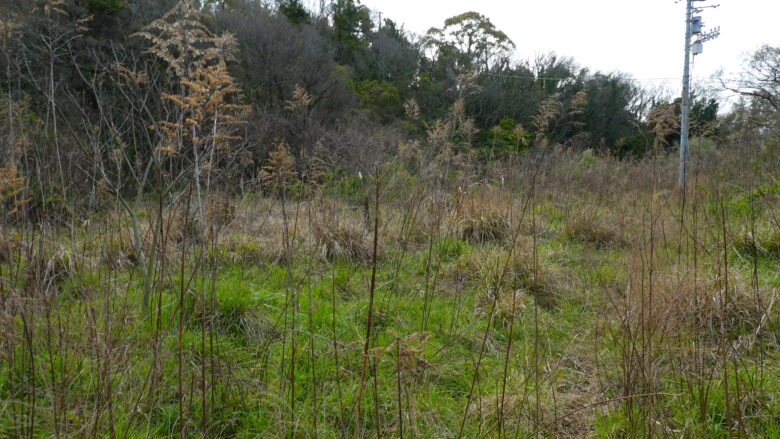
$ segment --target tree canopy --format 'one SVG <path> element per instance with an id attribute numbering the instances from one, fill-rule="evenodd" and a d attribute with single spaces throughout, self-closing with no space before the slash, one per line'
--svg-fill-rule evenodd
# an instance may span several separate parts
<path id="1" fill-rule="evenodd" d="M 496 28 L 489 18 L 476 12 L 470 11 L 446 19 L 443 28 L 431 28 L 426 34 L 426 45 L 434 50 L 437 56 L 442 58 L 453 57 L 457 68 L 462 71 L 474 69 L 481 71 L 488 70 L 493 63 L 508 55 L 515 47 L 514 42 L 502 31 Z"/>

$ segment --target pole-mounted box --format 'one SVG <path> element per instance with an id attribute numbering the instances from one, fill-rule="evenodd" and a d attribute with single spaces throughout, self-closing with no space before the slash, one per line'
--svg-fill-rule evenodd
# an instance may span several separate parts
<path id="1" fill-rule="evenodd" d="M 700 16 L 694 16 L 691 20 L 691 33 L 695 35 L 696 34 L 701 34 L 702 32 L 703 24 L 702 17 Z"/>

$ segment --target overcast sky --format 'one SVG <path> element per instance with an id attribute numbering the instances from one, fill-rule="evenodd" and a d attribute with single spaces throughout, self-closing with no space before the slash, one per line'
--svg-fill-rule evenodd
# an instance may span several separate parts
<path id="1" fill-rule="evenodd" d="M 678 89 L 682 74 L 685 2 L 672 0 L 410 0 L 362 0 L 363 4 L 404 26 L 406 30 L 422 35 L 430 27 L 441 27 L 446 18 L 471 10 L 484 14 L 500 29 L 507 33 L 517 46 L 517 56 L 522 59 L 553 51 L 560 55 L 573 57 L 580 65 L 602 71 L 622 71 L 649 85 L 664 81 Z M 712 5 L 720 3 L 720 7 L 703 11 L 705 30 L 721 26 L 721 37 L 705 45 L 703 54 L 695 58 L 693 76 L 704 79 L 722 67 L 727 73 L 738 72 L 743 58 L 764 43 L 780 46 L 780 0 L 710 0 L 696 5 Z"/>

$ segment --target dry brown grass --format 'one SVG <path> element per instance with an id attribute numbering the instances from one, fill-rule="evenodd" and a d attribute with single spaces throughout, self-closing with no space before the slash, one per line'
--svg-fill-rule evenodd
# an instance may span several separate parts
<path id="1" fill-rule="evenodd" d="M 261 266 L 267 263 L 281 262 L 284 258 L 283 243 L 281 239 L 269 245 L 267 241 L 262 243 L 256 237 L 246 233 L 238 232 L 231 232 L 221 238 L 218 250 L 219 254 L 219 262 L 229 265 L 234 264 L 245 266 Z"/>
<path id="2" fill-rule="evenodd" d="M 34 246 L 26 253 L 26 272 L 25 287 L 28 292 L 33 295 L 54 293 L 58 292 L 59 283 L 71 276 L 75 270 L 70 251 L 61 246 L 53 246 L 49 248 L 45 245 Z"/>
<path id="3" fill-rule="evenodd" d="M 508 326 L 511 319 L 517 319 L 522 311 L 527 307 L 528 301 L 527 297 L 528 293 L 524 290 L 501 290 L 497 299 L 496 308 L 496 318 L 501 326 Z"/>
<path id="4" fill-rule="evenodd" d="M 452 229 L 457 231 L 459 238 L 475 244 L 496 243 L 505 241 L 511 237 L 512 229 L 509 219 L 509 213 L 512 205 L 507 193 L 499 188 L 481 184 L 472 186 L 461 192 L 456 200 L 455 208 L 451 213 L 449 220 Z"/>
<path id="5" fill-rule="evenodd" d="M 516 242 L 512 257 L 505 246 L 491 245 L 480 246 L 462 257 L 452 274 L 465 279 L 469 287 L 477 287 L 485 292 L 478 297 L 477 308 L 484 309 L 489 307 L 495 291 L 499 291 L 498 302 L 507 310 L 512 310 L 511 299 L 513 290 L 521 293 L 517 295 L 519 303 L 515 303 L 516 306 L 528 306 L 530 299 L 545 309 L 555 309 L 565 296 L 579 293 L 580 289 L 576 275 L 568 269 L 559 265 L 547 254 L 538 254 L 536 265 L 534 262 L 530 238 L 524 237 Z"/>
<path id="6" fill-rule="evenodd" d="M 750 287 L 750 281 L 735 273 L 731 274 L 728 292 L 719 276 L 711 274 L 697 275 L 671 264 L 660 268 L 654 273 L 651 298 L 650 286 L 646 278 L 643 286 L 640 276 L 641 269 L 637 269 L 625 289 L 617 292 L 621 297 L 612 296 L 613 304 L 624 310 L 617 313 L 628 316 L 629 321 L 623 323 L 639 329 L 644 320 L 646 329 L 659 336 L 665 337 L 683 333 L 697 334 L 714 341 L 723 333 L 737 333 L 755 337 L 767 330 L 768 319 L 780 294 L 779 288 L 766 286 L 756 289 Z"/>
<path id="7" fill-rule="evenodd" d="M 228 194 L 224 196 L 213 196 L 208 199 L 205 208 L 205 215 L 207 223 L 207 228 L 212 226 L 218 229 L 220 229 L 228 225 L 234 220 L 236 219 L 237 212 L 237 208 L 236 204 Z"/>
<path id="8" fill-rule="evenodd" d="M 312 254 L 326 260 L 344 258 L 356 263 L 365 263 L 371 259 L 372 245 L 371 235 L 367 230 L 363 220 L 358 213 L 341 204 L 328 206 L 321 205 L 317 202 L 287 202 L 287 232 L 289 236 L 289 246 L 285 244 L 285 224 L 281 206 L 278 200 L 266 198 L 258 198 L 231 208 L 232 219 L 227 223 L 220 240 L 220 255 L 227 262 L 247 264 L 278 263 L 286 259 L 289 251 L 298 256 Z"/>
<path id="9" fill-rule="evenodd" d="M 318 252 L 324 259 L 331 260 L 342 258 L 361 263 L 369 261 L 372 256 L 372 240 L 364 225 L 354 217 L 332 217 L 323 216 L 317 217 L 312 221 L 310 233 Z"/>
<path id="10" fill-rule="evenodd" d="M 13 237 L 10 230 L 2 229 L 0 233 L 3 237 L 0 237 L 0 263 L 7 263 L 13 261 L 13 257 L 21 251 L 21 244 L 18 239 Z"/>
<path id="11" fill-rule="evenodd" d="M 186 240 L 194 239 L 197 232 L 192 221 L 187 221 L 180 212 L 173 210 L 164 211 L 163 226 L 163 236 L 160 236 L 159 227 L 156 214 L 138 216 L 138 230 L 140 241 L 140 249 L 136 247 L 133 228 L 132 224 L 124 212 L 116 212 L 108 215 L 109 221 L 124 223 L 121 227 L 113 228 L 99 241 L 100 245 L 95 248 L 99 262 L 113 268 L 123 268 L 148 262 L 144 260 L 154 253 L 156 259 L 163 252 L 167 262 L 173 262 L 176 253 L 170 246 L 182 243 Z"/>
<path id="12" fill-rule="evenodd" d="M 594 208 L 587 207 L 573 211 L 567 218 L 562 228 L 563 236 L 571 240 L 580 241 L 599 248 L 622 247 L 626 246 L 628 242 L 615 218 L 605 214 Z"/>
<path id="13" fill-rule="evenodd" d="M 508 237 L 510 230 L 509 225 L 504 215 L 495 211 L 488 211 L 486 212 L 472 215 L 467 217 L 462 220 L 461 225 L 460 238 L 473 243 L 500 242 Z"/>

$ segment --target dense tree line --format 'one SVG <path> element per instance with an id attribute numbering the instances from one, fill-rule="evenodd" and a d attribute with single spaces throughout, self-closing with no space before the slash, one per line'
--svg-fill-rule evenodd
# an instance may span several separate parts
<path id="1" fill-rule="evenodd" d="M 216 151 L 224 143 L 242 143 L 222 165 L 243 186 L 255 180 L 269 152 L 284 144 L 296 158 L 316 157 L 335 168 L 365 172 L 383 154 L 392 153 L 401 140 L 420 137 L 424 128 L 447 116 L 455 103 L 461 101 L 474 133 L 468 144 L 485 161 L 524 150 L 532 139 L 543 137 L 547 143 L 595 149 L 620 156 L 642 155 L 653 142 L 648 140 L 651 109 L 680 104 L 618 72 L 594 72 L 554 53 L 519 62 L 512 56 L 516 43 L 481 14 L 467 11 L 417 37 L 389 19 L 378 20 L 360 0 L 332 0 L 316 11 L 308 10 L 300 0 L 211 0 L 192 3 L 200 30 L 186 37 L 174 27 L 164 34 L 143 36 L 150 24 L 181 3 L 177 0 L 34 0 L 1 0 L 0 98 L 4 108 L 0 126 L 3 132 L 2 163 L 13 163 L 29 181 L 39 205 L 52 202 L 71 188 L 87 191 L 94 202 L 102 192 L 139 191 L 156 179 L 173 179 L 197 159 L 200 138 L 183 141 L 192 105 L 169 96 L 185 98 L 196 92 L 186 84 L 209 79 L 195 71 L 175 71 L 175 62 L 191 65 L 203 52 L 218 51 L 236 92 L 224 97 L 227 104 L 244 107 L 227 137 L 212 139 Z M 748 100 L 760 101 L 765 113 L 777 110 L 777 97 L 766 72 L 778 67 L 776 49 L 764 48 L 753 62 L 752 84 L 738 84 Z M 719 102 L 702 96 L 693 108 L 694 134 L 712 135 Z M 195 151 L 193 160 L 168 144 L 174 137 L 179 147 Z M 181 158 L 154 159 L 161 151 Z M 210 120 L 205 114 L 200 122 L 218 124 L 216 115 Z M 157 175 L 144 166 L 153 162 Z M 674 133 L 663 144 L 674 145 Z"/>

